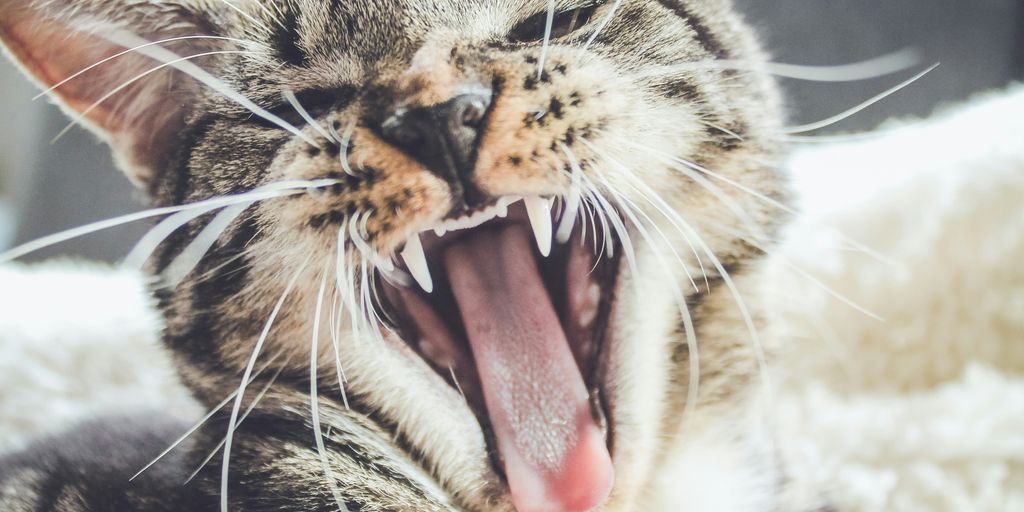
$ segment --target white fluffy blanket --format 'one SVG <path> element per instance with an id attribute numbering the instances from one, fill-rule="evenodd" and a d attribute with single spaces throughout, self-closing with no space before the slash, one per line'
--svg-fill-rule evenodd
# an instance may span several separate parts
<path id="1" fill-rule="evenodd" d="M 862 141 L 813 144 L 795 153 L 790 166 L 802 198 L 803 214 L 773 256 L 770 291 L 786 349 L 773 366 L 776 372 L 773 410 L 782 451 L 794 483 L 792 501 L 807 506 L 828 503 L 843 511 L 1007 511 L 1024 509 L 1024 86 L 978 99 L 928 121 L 893 125 Z M 0 451 L 17 447 L 31 438 L 98 411 L 160 407 L 192 416 L 196 410 L 170 373 L 170 364 L 155 340 L 157 321 L 135 276 L 85 264 L 62 262 L 32 267 L 0 266 Z"/>

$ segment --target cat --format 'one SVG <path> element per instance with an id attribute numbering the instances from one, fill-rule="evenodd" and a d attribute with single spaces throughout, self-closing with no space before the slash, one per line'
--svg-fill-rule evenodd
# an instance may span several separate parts
<path id="1" fill-rule="evenodd" d="M 0 462 L 0 502 L 5 510 L 448 510 L 493 511 L 776 510 L 785 479 L 759 415 L 771 346 L 757 305 L 757 270 L 768 242 L 784 222 L 789 185 L 777 166 L 782 152 L 780 101 L 755 36 L 727 0 L 6 0 L 0 7 L 0 38 L 9 55 L 72 117 L 109 143 L 121 168 L 165 217 L 127 258 L 145 263 L 166 322 L 163 339 L 186 386 L 212 414 L 195 428 L 103 418 Z"/>

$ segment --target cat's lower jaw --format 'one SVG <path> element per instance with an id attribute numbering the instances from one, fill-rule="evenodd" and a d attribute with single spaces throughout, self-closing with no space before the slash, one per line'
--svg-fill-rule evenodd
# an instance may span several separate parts
<path id="1" fill-rule="evenodd" d="M 546 206 L 537 211 L 529 206 L 546 200 L 533 197 L 525 199 L 526 207 L 514 201 L 510 210 L 478 225 L 427 237 L 424 244 L 414 234 L 403 253 L 405 265 L 397 271 L 409 270 L 423 290 L 385 283 L 387 316 L 398 319 L 397 333 L 460 392 L 477 417 L 495 459 L 495 470 L 504 475 L 513 501 L 520 512 L 580 512 L 594 509 L 608 498 L 614 478 L 609 433 L 600 393 L 603 386 L 602 350 L 615 275 L 613 262 L 589 254 L 591 245 L 579 230 L 552 249 L 552 220 Z"/>

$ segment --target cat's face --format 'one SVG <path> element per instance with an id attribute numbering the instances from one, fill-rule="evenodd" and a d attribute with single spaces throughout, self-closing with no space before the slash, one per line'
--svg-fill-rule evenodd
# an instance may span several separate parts
<path id="1" fill-rule="evenodd" d="M 178 39 L 163 46 L 182 56 L 210 53 L 193 61 L 222 84 L 266 110 L 260 114 L 181 72 L 153 73 L 86 116 L 111 140 L 132 176 L 162 205 L 192 202 L 298 180 L 320 180 L 306 192 L 258 201 L 230 222 L 203 260 L 162 300 L 168 316 L 168 342 L 202 371 L 244 369 L 269 316 L 274 318 L 261 353 L 289 355 L 289 373 L 307 375 L 313 319 L 320 310 L 319 369 L 323 395 L 340 399 L 335 372 L 345 371 L 344 389 L 355 406 L 385 420 L 451 502 L 470 509 L 584 510 L 606 501 L 608 509 L 633 508 L 674 443 L 694 366 L 687 334 L 694 322 L 679 310 L 681 299 L 697 305 L 726 268 L 736 269 L 755 255 L 752 229 L 770 231 L 772 211 L 742 188 L 777 197 L 784 188 L 771 167 L 778 114 L 770 84 L 757 72 L 724 70 L 708 63 L 727 58 L 755 71 L 760 56 L 727 1 L 557 0 L 549 31 L 545 0 L 181 1 L 171 4 L 108 2 L 47 3 L 39 16 L 19 1 L 4 41 L 38 79 L 50 84 L 116 50 L 120 35 L 91 38 L 72 58 L 41 50 L 38 26 L 120 27 L 148 40 L 204 34 L 218 39 Z M 742 328 L 728 333 L 702 332 L 701 373 L 710 376 L 692 411 L 728 400 L 749 385 L 756 366 Z M 154 62 L 131 54 L 122 66 L 97 67 L 91 87 L 69 85 L 62 98 L 76 113 Z M 166 274 L 211 218 L 207 216 L 171 236 L 154 259 L 153 271 Z"/>

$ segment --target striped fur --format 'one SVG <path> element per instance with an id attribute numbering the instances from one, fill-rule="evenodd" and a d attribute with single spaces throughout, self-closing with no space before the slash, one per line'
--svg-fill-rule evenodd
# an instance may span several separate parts
<path id="1" fill-rule="evenodd" d="M 339 340 L 343 381 L 329 339 L 320 340 L 318 362 L 320 416 L 331 482 L 313 442 L 309 398 L 310 331 L 318 288 L 336 250 L 338 227 L 359 215 L 367 246 L 388 257 L 410 233 L 443 216 L 452 206 L 451 185 L 387 142 L 375 127 L 393 104 L 423 106 L 444 102 L 465 82 L 492 85 L 497 93 L 477 160 L 473 184 L 485 196 L 569 193 L 567 147 L 586 174 L 616 205 L 634 204 L 652 237 L 631 228 L 637 267 L 621 259 L 608 347 L 612 368 L 601 392 L 610 401 L 617 483 L 604 511 L 653 510 L 668 496 L 740 510 L 773 510 L 778 477 L 770 455 L 747 435 L 759 425 L 749 417 L 758 395 L 760 349 L 752 341 L 747 320 L 763 326 L 755 305 L 758 250 L 784 220 L 772 205 L 696 169 L 703 167 L 771 199 L 786 200 L 786 182 L 776 171 L 780 111 L 773 85 L 756 67 L 763 59 L 752 34 L 726 0 L 558 1 L 559 9 L 601 3 L 589 25 L 550 44 L 509 42 L 507 35 L 519 22 L 547 8 L 544 0 L 38 0 L 7 0 L 0 8 L 0 33 L 9 52 L 43 87 L 120 49 L 103 35 L 123 29 L 150 41 L 197 34 L 221 38 L 178 40 L 164 46 L 180 55 L 208 54 L 194 63 L 268 111 L 296 123 L 304 137 L 284 131 L 179 71 L 166 69 L 139 82 L 85 119 L 114 148 L 125 171 L 161 206 L 242 192 L 279 180 L 338 179 L 320 194 L 302 194 L 263 201 L 245 209 L 180 286 L 154 289 L 166 318 L 165 343 L 173 353 L 184 383 L 211 409 L 237 388 L 257 339 L 290 281 L 295 283 L 267 336 L 242 404 L 249 406 L 263 387 L 268 390 L 234 435 L 228 487 L 231 511 L 336 510 L 335 490 L 348 510 L 512 510 L 509 493 L 472 411 L 453 388 L 408 350 L 353 337 L 346 317 Z M 221 460 L 216 455 L 187 486 L 171 485 L 217 448 L 227 432 L 229 405 L 145 476 L 161 482 L 107 485 L 99 474 L 79 478 L 46 464 L 48 443 L 0 465 L 0 508 L 7 510 L 110 510 L 114 499 L 135 500 L 118 510 L 218 510 Z M 54 93 L 72 116 L 106 91 L 154 63 L 133 53 Z M 162 243 L 148 270 L 160 276 L 212 217 L 208 214 L 188 224 Z M 675 296 L 684 293 L 700 347 L 698 403 L 687 403 L 693 358 Z M 734 482 L 725 495 L 701 496 L 723 486 L 673 480 L 671 468 L 698 464 L 708 481 Z M 292 90 L 322 127 L 305 126 L 281 95 Z M 168 445 L 168 436 L 126 438 L 149 454 Z M 701 66 L 718 58 L 747 61 L 743 72 Z M 659 209 L 675 210 L 693 228 L 689 235 Z M 606 14 L 610 20 L 587 50 L 583 44 Z M 69 33 L 82 51 L 58 51 Z M 142 461 L 134 457 L 115 469 L 131 473 Z M 322 134 L 349 141 L 346 153 Z M 692 456 L 698 449 L 715 450 L 711 459 Z"/>

